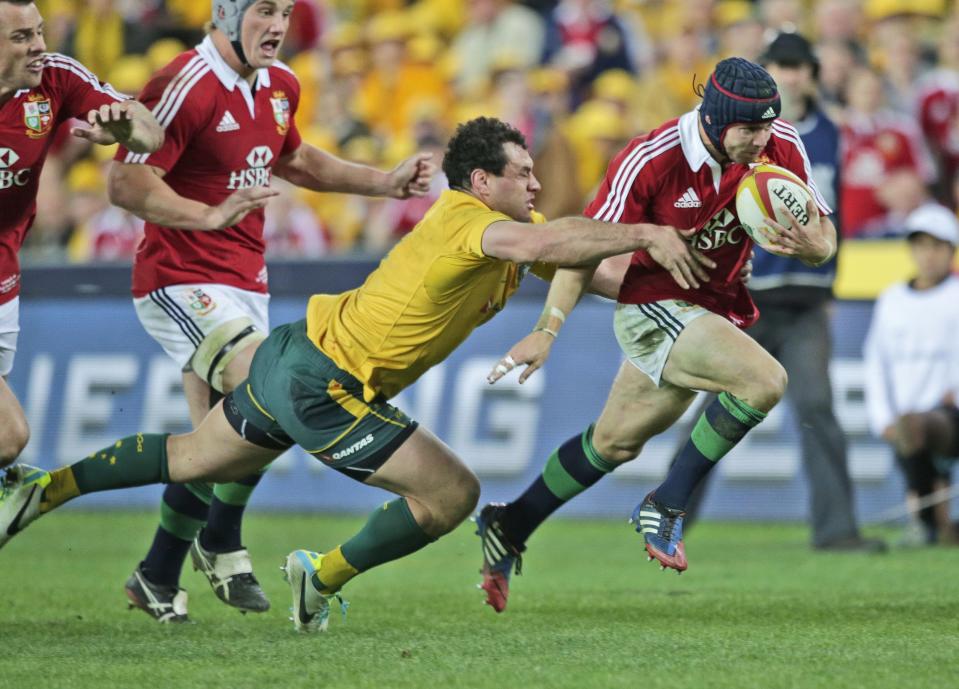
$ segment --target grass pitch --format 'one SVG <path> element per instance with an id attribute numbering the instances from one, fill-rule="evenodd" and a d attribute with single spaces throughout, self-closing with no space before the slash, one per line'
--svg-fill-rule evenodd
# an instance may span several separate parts
<path id="1" fill-rule="evenodd" d="M 807 546 L 802 526 L 698 525 L 686 543 L 692 569 L 680 577 L 645 562 L 638 537 L 623 522 L 555 520 L 532 538 L 523 576 L 515 577 L 509 609 L 500 616 L 480 603 L 478 542 L 467 525 L 411 558 L 368 572 L 345 588 L 352 605 L 345 623 L 334 609 L 327 635 L 296 635 L 288 618 L 289 593 L 277 567 L 292 547 L 327 548 L 344 539 L 363 522 L 355 517 L 251 515 L 245 531 L 260 580 L 275 606 L 268 614 L 243 616 L 217 601 L 203 579 L 189 569 L 184 576 L 195 626 L 158 626 L 140 611 L 127 611 L 122 585 L 150 541 L 156 518 L 148 513 L 68 511 L 41 520 L 0 551 L 0 631 L 4 651 L 0 671 L 0 687 L 21 689 L 94 688 L 362 688 L 433 687 L 694 689 L 707 688 L 931 688 L 955 686 L 959 672 L 959 550 L 930 549 L 875 555 L 813 554 Z"/>

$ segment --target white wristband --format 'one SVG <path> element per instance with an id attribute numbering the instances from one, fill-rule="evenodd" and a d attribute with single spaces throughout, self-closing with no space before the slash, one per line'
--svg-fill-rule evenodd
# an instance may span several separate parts
<path id="1" fill-rule="evenodd" d="M 827 241 L 829 248 L 829 252 L 827 257 L 818 262 L 812 264 L 813 267 L 819 267 L 825 264 L 831 260 L 836 254 L 836 247 Z"/>

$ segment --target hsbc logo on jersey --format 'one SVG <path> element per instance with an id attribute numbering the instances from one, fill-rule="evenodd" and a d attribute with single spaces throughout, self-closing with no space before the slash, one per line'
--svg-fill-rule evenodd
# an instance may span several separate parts
<path id="1" fill-rule="evenodd" d="M 27 168 L 15 171 L 9 169 L 20 160 L 19 155 L 11 149 L 6 147 L 0 147 L 0 190 L 6 189 L 15 186 L 21 187 L 26 186 L 29 182 L 31 169 Z"/>
<path id="2" fill-rule="evenodd" d="M 728 209 L 723 209 L 706 224 L 694 237 L 691 242 L 694 248 L 700 251 L 708 251 L 718 249 L 727 244 L 738 245 L 743 239 L 744 233 L 735 215 Z"/>
<path id="3" fill-rule="evenodd" d="M 248 154 L 246 161 L 251 168 L 260 168 L 265 167 L 273 160 L 273 154 L 271 149 L 267 146 L 257 146 Z"/>
<path id="4" fill-rule="evenodd" d="M 271 178 L 271 167 L 269 166 L 273 159 L 273 153 L 269 146 L 257 146 L 252 149 L 246 158 L 247 169 L 231 172 L 228 189 L 235 190 L 251 188 L 257 186 L 269 186 Z"/>

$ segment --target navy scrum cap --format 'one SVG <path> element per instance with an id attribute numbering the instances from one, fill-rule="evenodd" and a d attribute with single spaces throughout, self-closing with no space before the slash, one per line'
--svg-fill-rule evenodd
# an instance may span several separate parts
<path id="1" fill-rule="evenodd" d="M 735 124 L 769 122 L 778 117 L 781 111 L 781 102 L 776 83 L 764 68 L 743 58 L 733 57 L 719 62 L 705 85 L 700 112 L 700 120 L 710 141 L 719 151 L 723 151 L 722 138 L 727 128 Z"/>

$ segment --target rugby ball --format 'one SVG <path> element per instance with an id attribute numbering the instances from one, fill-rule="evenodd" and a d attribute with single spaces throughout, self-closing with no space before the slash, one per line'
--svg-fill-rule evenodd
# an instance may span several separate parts
<path id="1" fill-rule="evenodd" d="M 793 217 L 804 227 L 810 220 L 807 205 L 812 198 L 812 193 L 803 181 L 792 172 L 784 168 L 769 164 L 759 164 L 752 167 L 739 183 L 736 195 L 736 211 L 740 224 L 751 238 L 760 246 L 768 246 L 770 242 L 769 234 L 774 234 L 775 230 L 767 226 L 764 221 L 769 218 L 786 227 L 790 227 L 789 216 Z"/>

